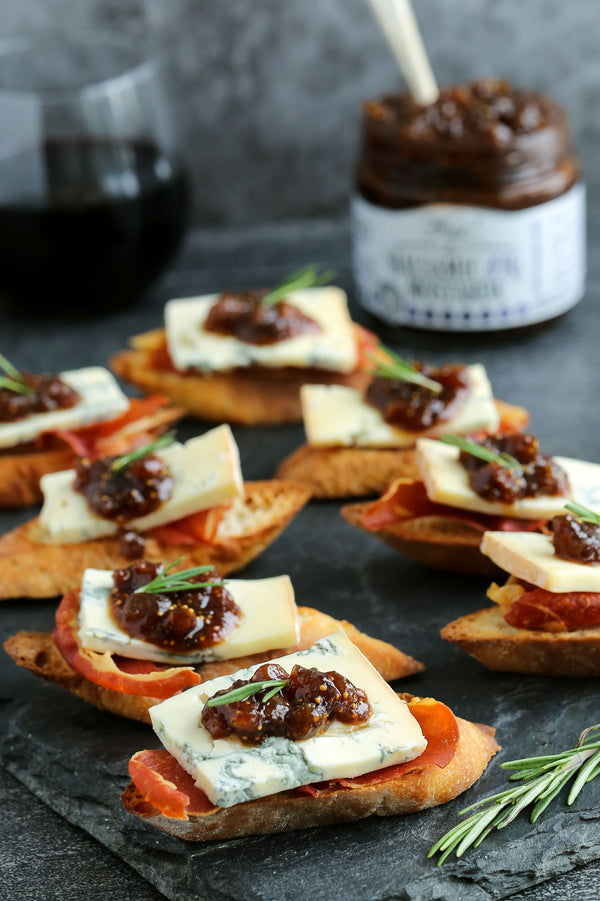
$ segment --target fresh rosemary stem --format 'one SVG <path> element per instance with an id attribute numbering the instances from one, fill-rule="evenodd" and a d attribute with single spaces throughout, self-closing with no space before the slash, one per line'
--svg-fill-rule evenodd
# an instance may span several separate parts
<path id="1" fill-rule="evenodd" d="M 588 728 L 582 732 L 575 747 L 557 754 L 513 760 L 500 764 L 500 768 L 515 771 L 509 778 L 513 783 L 519 780 L 520 784 L 477 801 L 460 812 L 459 816 L 472 812 L 470 816 L 451 829 L 431 847 L 427 857 L 432 857 L 439 853 L 438 866 L 453 852 L 459 857 L 470 847 L 477 848 L 493 829 L 504 829 L 526 808 L 533 804 L 529 822 L 534 823 L 570 780 L 574 779 L 566 800 L 567 806 L 573 803 L 585 785 L 600 774 L 600 724 Z M 592 740 L 587 740 L 590 735 L 595 736 Z"/>

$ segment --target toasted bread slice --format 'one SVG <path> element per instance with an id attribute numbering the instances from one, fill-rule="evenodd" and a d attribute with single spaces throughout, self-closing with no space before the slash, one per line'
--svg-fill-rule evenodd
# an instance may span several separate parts
<path id="1" fill-rule="evenodd" d="M 18 451 L 0 453 L 0 507 L 21 507 L 43 502 L 43 496 L 39 482 L 44 474 L 61 471 L 71 468 L 76 464 L 77 456 L 73 449 L 57 437 L 50 448 L 38 451 L 32 450 L 22 453 Z M 143 431 L 145 435 L 158 436 L 183 415 L 183 411 L 172 406 L 166 406 L 151 414 L 130 422 L 119 431 L 119 452 L 123 453 L 123 442 L 130 450 L 137 446 L 136 439 L 137 434 Z M 98 441 L 99 450 L 105 448 L 107 456 L 112 454 L 111 437 Z M 145 436 L 144 443 L 149 439 Z"/>
<path id="2" fill-rule="evenodd" d="M 446 803 L 469 788 L 482 774 L 491 758 L 499 749 L 492 728 L 457 718 L 459 737 L 454 756 L 443 769 L 434 763 L 414 763 L 414 767 L 394 777 L 355 786 L 351 789 L 327 783 L 313 795 L 294 790 L 216 810 L 204 816 L 190 815 L 188 820 L 166 818 L 142 796 L 132 782 L 122 796 L 123 805 L 130 812 L 163 831 L 189 841 L 219 840 L 253 834 L 266 834 L 353 821 L 373 815 L 383 816 L 411 813 Z"/>
<path id="3" fill-rule="evenodd" d="M 341 514 L 351 525 L 361 528 L 397 551 L 418 562 L 437 569 L 466 574 L 497 576 L 500 570 L 490 559 L 482 554 L 479 549 L 483 532 L 467 522 L 440 516 L 422 516 L 400 522 L 374 531 L 365 527 L 363 517 L 370 504 L 366 502 L 346 505 L 341 510 Z"/>
<path id="4" fill-rule="evenodd" d="M 314 498 L 332 498 L 363 497 L 383 493 L 391 482 L 400 477 L 419 479 L 420 475 L 415 456 L 414 448 L 401 448 L 320 447 L 304 444 L 281 463 L 276 472 L 276 478 L 285 478 L 309 484 Z M 502 432 L 506 434 L 522 430 L 529 422 L 529 413 L 523 408 L 495 400 L 500 416 Z"/>
<path id="5" fill-rule="evenodd" d="M 309 499 L 310 489 L 292 482 L 271 480 L 245 483 L 245 496 L 234 501 L 219 525 L 216 538 L 213 542 L 194 545 L 165 545 L 151 538 L 147 540 L 144 558 L 151 561 L 168 563 L 183 557 L 185 567 L 212 564 L 222 575 L 240 569 L 272 543 L 288 523 Z M 111 537 L 63 545 L 43 543 L 35 538 L 40 533 L 38 520 L 34 519 L 5 534 L 0 540 L 0 600 L 19 597 L 53 597 L 79 587 L 85 568 L 115 569 L 129 565 L 131 561 L 119 552 L 119 538 Z"/>
<path id="6" fill-rule="evenodd" d="M 592 628 L 566 632 L 549 632 L 512 627 L 505 620 L 499 606 L 478 611 L 462 617 L 446 625 L 441 631 L 441 637 L 445 640 L 456 644 L 491 670 L 553 676 L 580 677 L 600 676 L 600 628 Z"/>
<path id="7" fill-rule="evenodd" d="M 339 384 L 362 389 L 370 377 L 363 371 L 358 370 L 346 375 L 325 370 L 289 368 L 277 369 L 254 367 L 223 373 L 204 374 L 195 372 L 178 373 L 167 363 L 165 336 L 164 329 L 157 329 L 134 337 L 130 341 L 132 348 L 116 354 L 110 361 L 111 368 L 119 376 L 147 392 L 159 392 L 165 394 L 189 414 L 207 420 L 231 422 L 246 425 L 263 425 L 301 422 L 300 388 L 303 383 Z"/>
<path id="8" fill-rule="evenodd" d="M 158 699 L 132 695 L 106 688 L 92 682 L 71 668 L 58 651 L 50 633 L 30 632 L 22 631 L 8 639 L 4 646 L 7 653 L 21 666 L 29 670 L 37 677 L 57 684 L 96 707 L 128 718 L 150 723 L 148 710 Z M 349 622 L 336 620 L 316 609 L 299 607 L 300 639 L 297 646 L 229 660 L 210 663 L 195 667 L 205 681 L 269 660 L 277 656 L 308 648 L 319 639 L 342 628 L 386 680 L 390 681 L 422 671 L 424 665 L 386 642 L 371 637 L 359 631 Z"/>

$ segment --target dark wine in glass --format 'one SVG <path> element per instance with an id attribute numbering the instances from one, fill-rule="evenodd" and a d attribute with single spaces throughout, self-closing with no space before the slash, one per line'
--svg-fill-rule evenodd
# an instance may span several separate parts
<path id="1" fill-rule="evenodd" d="M 189 210 L 189 182 L 172 137 L 167 107 L 155 64 L 147 61 L 112 78 L 88 84 L 96 59 L 94 55 L 54 61 L 53 75 L 48 76 L 46 65 L 32 63 L 32 46 L 28 43 L 16 53 L 0 53 L 0 123 L 12 111 L 13 135 L 4 154 L 0 136 L 0 296 L 4 305 L 48 316 L 61 313 L 97 314 L 134 303 L 170 262 L 186 227 Z M 13 78 L 27 70 L 26 61 L 36 70 L 36 88 L 5 88 L 2 83 L 3 67 L 12 60 Z M 65 78 L 73 78 L 74 63 L 84 66 L 83 83 L 67 88 Z"/>

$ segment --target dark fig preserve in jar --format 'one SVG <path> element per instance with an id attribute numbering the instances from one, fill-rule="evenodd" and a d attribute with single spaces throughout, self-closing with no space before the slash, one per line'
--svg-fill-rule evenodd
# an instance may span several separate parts
<path id="1" fill-rule="evenodd" d="M 536 92 L 514 88 L 507 82 L 489 79 L 443 89 L 434 104 L 419 107 L 408 94 L 388 95 L 363 103 L 361 151 L 356 173 L 356 194 L 353 200 L 353 244 L 355 273 L 360 299 L 365 307 L 391 324 L 439 330 L 480 331 L 518 327 L 548 320 L 566 312 L 582 298 L 585 288 L 585 191 L 572 145 L 566 113 L 557 102 Z"/>

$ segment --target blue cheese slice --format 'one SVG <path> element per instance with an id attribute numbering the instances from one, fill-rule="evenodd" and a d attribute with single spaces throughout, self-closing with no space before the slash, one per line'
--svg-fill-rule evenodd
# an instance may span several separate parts
<path id="1" fill-rule="evenodd" d="M 308 668 L 315 667 L 323 671 L 336 670 L 367 692 L 373 713 L 366 724 L 354 726 L 334 721 L 325 733 L 299 741 L 272 737 L 257 746 L 245 746 L 237 737 L 214 740 L 199 721 L 205 701 L 220 690 L 229 688 L 236 679 L 249 679 L 257 666 L 206 682 L 151 708 L 150 714 L 155 732 L 166 747 L 214 804 L 225 807 L 313 782 L 334 778 L 348 778 L 416 758 L 425 748 L 427 743 L 416 720 L 409 710 L 345 634 L 340 632 L 320 640 L 307 650 L 276 659 L 289 672 L 296 663 Z"/>
<path id="2" fill-rule="evenodd" d="M 0 449 L 6 448 L 35 440 L 42 433 L 57 430 L 71 430 L 115 418 L 129 409 L 129 400 L 121 390 L 112 374 L 103 367 L 88 367 L 59 373 L 60 378 L 80 394 L 80 401 L 71 408 L 34 414 L 15 422 L 0 424 Z"/>
<path id="3" fill-rule="evenodd" d="M 366 403 L 360 391 L 344 386 L 302 385 L 301 398 L 304 423 L 308 444 L 315 446 L 395 447 L 402 448 L 414 446 L 417 436 L 434 436 L 446 432 L 466 434 L 484 429 L 491 432 L 499 428 L 499 416 L 485 369 L 480 363 L 466 367 L 472 388 L 462 407 L 453 418 L 417 433 L 394 427 L 385 421 L 379 410 Z"/>
<path id="4" fill-rule="evenodd" d="M 480 550 L 500 567 L 516 577 L 551 592 L 560 593 L 578 591 L 600 592 L 600 567 L 567 561 L 555 555 L 551 537 L 537 533 L 501 532 L 485 532 L 483 538 Z"/>
<path id="5" fill-rule="evenodd" d="M 348 311 L 346 294 L 339 288 L 330 286 L 291 292 L 286 299 L 321 326 L 321 332 L 295 336 L 273 344 L 260 346 L 241 341 L 236 338 L 205 331 L 203 325 L 210 309 L 218 298 L 218 294 L 170 300 L 165 306 L 165 325 L 169 353 L 177 370 L 195 369 L 203 372 L 224 371 L 256 365 L 266 367 L 313 367 L 347 373 L 356 369 L 358 353 L 353 324 Z"/>
<path id="6" fill-rule="evenodd" d="M 173 491 L 171 497 L 151 514 L 127 522 L 131 529 L 142 532 L 236 498 L 242 497 L 244 492 L 238 449 L 229 426 L 223 425 L 183 444 L 176 443 L 156 453 L 168 467 L 173 479 Z M 44 475 L 40 484 L 45 497 L 39 519 L 39 530 L 36 540 L 52 543 L 66 544 L 114 535 L 118 530 L 116 523 L 98 516 L 90 510 L 83 495 L 73 490 L 75 469 Z"/>
<path id="7" fill-rule="evenodd" d="M 540 496 L 518 500 L 511 504 L 487 501 L 477 495 L 469 486 L 467 473 L 458 462 L 459 452 L 458 448 L 430 439 L 423 438 L 417 441 L 417 462 L 429 499 L 442 504 L 486 514 L 528 519 L 548 519 L 564 511 L 565 504 L 571 499 L 591 508 L 600 510 L 600 465 L 564 457 L 554 457 L 555 462 L 567 473 L 571 490 L 571 496 Z"/>
<path id="8" fill-rule="evenodd" d="M 108 597 L 114 586 L 113 571 L 86 569 L 83 577 L 80 598 L 79 623 L 79 639 L 84 648 L 96 651 L 108 651 L 136 659 L 185 664 L 201 663 L 229 659 L 295 645 L 299 639 L 297 611 L 291 581 L 287 575 L 257 580 L 227 580 L 226 586 L 241 611 L 241 616 L 234 632 L 225 640 L 211 647 L 183 653 L 176 653 L 130 636 L 116 623 L 110 612 Z"/>

